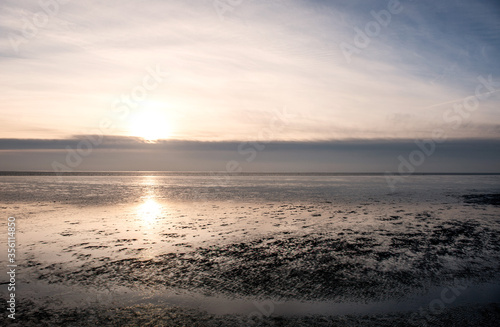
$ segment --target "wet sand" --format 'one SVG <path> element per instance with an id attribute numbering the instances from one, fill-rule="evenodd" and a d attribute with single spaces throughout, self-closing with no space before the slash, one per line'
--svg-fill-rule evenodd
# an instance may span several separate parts
<path id="1" fill-rule="evenodd" d="M 500 318 L 500 305 L 494 304 L 479 306 L 468 306 L 445 309 L 439 313 L 415 318 L 407 313 L 396 312 L 391 314 L 347 315 L 336 316 L 314 315 L 289 317 L 285 316 L 243 315 L 217 315 L 198 310 L 149 304 L 124 307 L 104 308 L 102 306 L 78 309 L 56 309 L 37 305 L 31 302 L 19 303 L 23 310 L 19 313 L 24 321 L 8 325 L 15 326 L 66 326 L 70 327 L 99 326 L 187 326 L 197 327 L 268 326 L 284 327 L 311 326 L 328 327 L 335 326 L 344 327 L 367 326 L 399 326 L 403 327 L 412 326 L 449 326 L 464 327 L 473 326 L 496 327 Z M 1 318 L 0 322 L 6 323 L 5 318 Z"/>
<path id="2" fill-rule="evenodd" d="M 500 209 L 498 205 L 498 193 L 494 193 L 496 185 L 473 189 L 436 189 L 429 195 L 417 190 L 420 197 L 409 196 L 404 190 L 397 194 L 371 192 L 369 197 L 338 196 L 294 196 L 294 188 L 285 182 L 263 195 L 247 189 L 246 196 L 220 196 L 231 191 L 225 189 L 212 199 L 207 193 L 202 200 L 186 199 L 184 191 L 172 196 L 172 186 L 164 192 L 158 179 L 150 178 L 121 188 L 120 193 L 106 191 L 106 201 L 94 194 L 94 187 L 104 191 L 112 185 L 100 182 L 84 189 L 84 193 L 74 197 L 61 197 L 82 186 L 78 183 L 62 184 L 52 201 L 45 192 L 30 196 L 30 191 L 23 191 L 20 199 L 5 197 L 0 209 L 3 215 L 14 215 L 19 222 L 20 271 L 19 306 L 24 326 L 58 325 L 63 326 L 108 325 L 113 326 L 216 326 L 287 326 L 426 325 L 446 325 L 456 320 L 461 325 L 492 325 L 499 315 L 500 291 Z"/>

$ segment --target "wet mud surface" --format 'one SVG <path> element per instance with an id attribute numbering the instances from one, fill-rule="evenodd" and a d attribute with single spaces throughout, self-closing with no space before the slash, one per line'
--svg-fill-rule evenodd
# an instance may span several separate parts
<path id="1" fill-rule="evenodd" d="M 261 326 L 266 327 L 287 327 L 312 326 L 327 327 L 336 326 L 340 327 L 373 326 L 389 327 L 396 326 L 406 327 L 411 326 L 445 326 L 466 327 L 471 326 L 496 327 L 500 318 L 500 305 L 496 304 L 452 308 L 443 310 L 438 314 L 416 317 L 405 313 L 358 315 L 332 316 L 321 316 L 315 315 L 299 317 L 281 317 L 258 315 L 251 316 L 231 315 L 215 315 L 193 309 L 152 305 L 143 305 L 115 308 L 106 308 L 98 307 L 67 309 L 63 310 L 37 306 L 33 303 L 28 302 L 22 303 L 22 321 L 14 322 L 7 322 L 5 317 L 0 317 L 0 324 L 8 323 L 9 326 L 38 327 L 65 326 L 70 327 L 101 326 L 114 326 L 119 327 L 146 326 L 153 327 L 166 326 L 215 327 Z M 2 300 L 2 310 L 5 305 Z"/>
<path id="2" fill-rule="evenodd" d="M 333 238 L 327 234 L 310 234 L 298 236 L 283 233 L 248 242 L 195 248 L 187 252 L 163 254 L 147 260 L 136 258 L 113 260 L 107 257 L 100 262 L 87 263 L 67 272 L 63 264 L 42 267 L 37 278 L 52 283 L 74 283 L 82 285 L 123 286 L 174 287 L 211 293 L 223 293 L 228 296 L 241 295 L 283 299 L 324 300 L 343 300 L 347 299 L 378 300 L 402 297 L 406 294 L 432 285 L 449 283 L 457 279 L 483 281 L 493 278 L 500 273 L 500 244 L 498 231 L 483 227 L 475 221 L 449 221 L 442 225 L 430 227 L 427 231 L 407 233 L 392 232 L 382 229 L 361 233 L 348 229 Z"/>
<path id="3" fill-rule="evenodd" d="M 479 204 L 483 204 L 499 206 L 500 204 L 500 196 L 499 192 L 494 194 L 473 194 L 465 195 L 463 196 L 464 200 L 466 203 Z"/>
<path id="4" fill-rule="evenodd" d="M 93 183 L 89 189 L 71 184 L 64 185 L 56 194 L 71 193 L 72 186 L 85 193 L 74 200 L 49 201 L 50 196 L 44 193 L 45 184 L 40 184 L 41 195 L 37 198 L 34 191 L 25 191 L 20 201 L 13 195 L 0 205 L 0 214 L 15 217 L 19 224 L 18 238 L 19 282 L 19 311 L 23 318 L 22 326 L 250 326 L 356 326 L 363 325 L 386 326 L 418 326 L 407 314 L 396 310 L 392 313 L 368 312 L 356 315 L 302 314 L 295 317 L 260 314 L 214 314 L 181 298 L 187 294 L 231 300 L 260 301 L 308 301 L 340 303 L 367 303 L 385 301 L 406 302 L 411 295 L 424 294 L 434 288 L 464 283 L 470 288 L 483 283 L 500 283 L 500 211 L 498 197 L 496 183 L 484 188 L 487 192 L 476 189 L 455 189 L 456 185 L 436 186 L 427 192 L 425 182 L 417 191 L 409 188 L 393 195 L 376 185 L 359 195 L 355 185 L 341 192 L 324 184 L 298 189 L 285 183 L 275 186 L 270 182 L 260 193 L 258 185 L 223 190 L 221 198 L 198 200 L 186 195 L 188 186 L 177 186 L 164 192 L 162 184 L 149 177 L 143 183 L 116 187 L 108 183 Z M 500 293 L 492 303 L 475 303 L 471 297 L 469 307 L 447 302 L 446 308 L 424 320 L 427 325 L 493 326 L 499 315 Z M 179 302 L 166 304 L 147 294 L 146 290 L 165 296 L 174 294 L 180 298 Z M 101 198 L 95 190 L 109 194 L 113 199 Z"/>

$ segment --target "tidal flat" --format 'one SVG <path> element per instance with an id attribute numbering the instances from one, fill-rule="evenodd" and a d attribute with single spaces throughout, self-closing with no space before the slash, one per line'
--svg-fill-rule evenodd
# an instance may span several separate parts
<path id="1" fill-rule="evenodd" d="M 18 321 L 13 322 L 2 316 L 0 322 L 21 326 L 244 326 L 356 326 L 360 325 L 409 326 L 494 326 L 500 316 L 500 209 L 499 204 L 500 176 L 412 176 L 395 191 L 389 189 L 383 176 L 234 176 L 222 183 L 214 181 L 213 176 L 66 176 L 62 180 L 48 176 L 0 176 L 0 211 L 4 217 L 15 216 L 18 223 Z M 5 218 L 0 228 L 7 228 Z"/>

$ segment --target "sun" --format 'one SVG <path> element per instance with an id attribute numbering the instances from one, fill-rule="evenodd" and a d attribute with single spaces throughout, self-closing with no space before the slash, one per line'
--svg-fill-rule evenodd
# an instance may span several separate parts
<path id="1" fill-rule="evenodd" d="M 168 139 L 171 135 L 171 126 L 168 118 L 161 110 L 154 108 L 144 108 L 131 117 L 130 122 L 130 135 L 139 137 L 149 142 L 154 142 L 161 139 Z"/>

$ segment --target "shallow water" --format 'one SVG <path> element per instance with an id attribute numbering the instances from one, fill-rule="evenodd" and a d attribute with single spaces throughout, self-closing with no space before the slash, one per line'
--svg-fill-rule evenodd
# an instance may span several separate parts
<path id="1" fill-rule="evenodd" d="M 465 288 L 452 300 L 445 303 L 447 307 L 467 304 L 499 303 L 500 209 L 496 205 L 467 201 L 466 195 L 500 194 L 500 176 L 410 176 L 392 193 L 383 176 L 299 176 L 295 175 L 214 177 L 209 175 L 181 175 L 151 176 L 66 176 L 61 179 L 51 176 L 0 176 L 0 211 L 3 218 L 0 228 L 5 230 L 7 217 L 14 216 L 18 225 L 19 296 L 55 306 L 88 305 L 117 306 L 148 303 L 193 307 L 217 314 L 248 314 L 265 311 L 273 315 L 344 314 L 418 310 L 441 298 L 443 290 L 458 283 Z M 0 265 L 6 266 L 5 256 L 1 256 Z M 2 251 L 7 251 L 2 238 Z"/>

